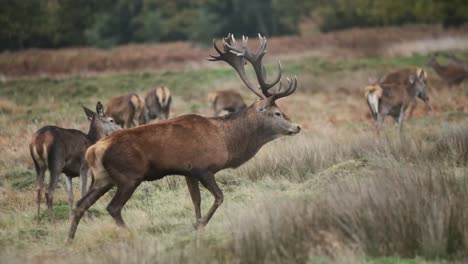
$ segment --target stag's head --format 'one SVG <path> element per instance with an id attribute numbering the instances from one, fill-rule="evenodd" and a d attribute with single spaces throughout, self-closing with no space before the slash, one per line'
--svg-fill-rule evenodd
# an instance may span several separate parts
<path id="1" fill-rule="evenodd" d="M 242 46 L 238 45 L 233 35 L 229 34 L 223 41 L 223 52 L 217 47 L 215 40 L 213 43 L 215 49 L 219 55 L 215 56 L 211 55 L 210 61 L 224 61 L 234 68 L 248 89 L 260 98 L 246 110 L 254 114 L 256 122 L 265 129 L 269 130 L 273 137 L 284 135 L 293 135 L 299 133 L 302 128 L 297 124 L 292 122 L 287 115 L 282 112 L 276 104 L 276 100 L 290 95 L 297 89 L 297 78 L 287 78 L 287 87 L 283 87 L 281 79 L 282 77 L 282 70 L 281 65 L 278 61 L 278 74 L 274 80 L 270 83 L 266 83 L 265 70 L 262 60 L 266 52 L 266 38 L 259 35 L 260 46 L 258 51 L 254 53 L 248 48 L 247 44 L 248 38 L 243 36 Z M 244 67 L 248 61 L 251 64 L 255 72 L 259 86 L 258 88 L 253 86 L 247 77 Z M 279 88 L 273 93 L 272 88 L 279 84 Z"/>
<path id="2" fill-rule="evenodd" d="M 118 130 L 123 129 L 118 125 L 117 125 L 113 119 L 105 114 L 103 105 L 99 101 L 96 106 L 96 112 L 93 111 L 84 106 L 82 106 L 90 122 L 90 130 L 97 134 L 98 138 L 100 138 L 109 135 Z"/>

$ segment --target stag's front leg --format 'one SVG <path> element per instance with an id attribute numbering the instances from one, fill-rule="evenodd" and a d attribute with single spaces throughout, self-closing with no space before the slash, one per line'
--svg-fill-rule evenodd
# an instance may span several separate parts
<path id="1" fill-rule="evenodd" d="M 198 178 L 205 188 L 209 190 L 214 197 L 216 199 L 206 215 L 200 218 L 195 224 L 195 228 L 197 229 L 206 225 L 214 214 L 218 207 L 223 203 L 223 198 L 224 200 L 223 194 L 221 190 L 217 184 L 214 177 L 214 174 L 210 172 L 206 172 L 208 173 L 203 174 L 199 177 Z"/>
<path id="2" fill-rule="evenodd" d="M 198 222 L 201 218 L 201 208 L 200 210 L 201 203 L 201 199 L 199 186 L 199 182 L 196 178 L 187 176 L 185 177 L 190 194 L 194 206 L 195 214 L 196 221 L 193 227 L 197 228 L 197 224 Z"/>

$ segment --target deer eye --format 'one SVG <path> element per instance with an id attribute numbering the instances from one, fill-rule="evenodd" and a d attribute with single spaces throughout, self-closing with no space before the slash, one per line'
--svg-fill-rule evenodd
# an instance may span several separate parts
<path id="1" fill-rule="evenodd" d="M 281 117 L 282 116 L 280 112 L 275 112 L 275 116 L 277 117 Z"/>
<path id="2" fill-rule="evenodd" d="M 114 120 L 112 119 L 108 120 L 112 123 L 114 123 Z"/>

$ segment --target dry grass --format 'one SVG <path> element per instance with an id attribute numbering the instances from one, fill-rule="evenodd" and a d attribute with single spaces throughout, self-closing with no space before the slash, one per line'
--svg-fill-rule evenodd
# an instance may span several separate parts
<path id="1" fill-rule="evenodd" d="M 454 163 L 448 152 L 458 157 L 468 152 L 468 146 L 465 142 L 468 126 L 466 122 L 461 125 L 451 125 L 436 131 L 431 139 L 415 135 L 408 136 L 403 143 L 399 136 L 390 134 L 379 139 L 372 134 L 364 134 L 350 137 L 342 132 L 327 131 L 327 136 L 304 136 L 291 140 L 281 140 L 262 150 L 258 157 L 241 169 L 226 171 L 217 176 L 225 195 L 225 203 L 204 231 L 198 232 L 191 231 L 192 207 L 183 181 L 143 184 L 127 206 L 123 216 L 130 225 L 130 232 L 117 228 L 103 210 L 111 196 L 104 197 L 95 207 L 99 217 L 84 222 L 80 225 L 75 243 L 72 247 L 62 247 L 68 226 L 64 219 L 54 226 L 45 223 L 35 227 L 31 202 L 11 196 L 16 202 L 14 209 L 6 209 L 0 218 L 2 248 L 0 258 L 9 263 L 23 262 L 36 263 L 62 263 L 65 259 L 70 263 L 152 263 L 156 262 L 167 263 L 265 263 L 312 263 L 319 261 L 343 263 L 362 263 L 363 259 L 385 256 L 420 257 L 427 259 L 449 259 L 461 261 L 468 255 L 468 183 L 466 162 Z M 205 211 L 211 202 L 210 194 L 203 192 L 203 205 Z M 275 157 L 280 149 L 285 159 Z M 434 147 L 440 150 L 437 156 L 433 156 Z M 265 167 L 272 167 L 259 177 Z M 321 158 L 310 158 L 312 153 Z"/>

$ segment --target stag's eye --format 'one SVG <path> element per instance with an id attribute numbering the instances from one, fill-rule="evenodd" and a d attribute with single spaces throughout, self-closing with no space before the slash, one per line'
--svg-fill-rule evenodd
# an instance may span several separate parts
<path id="1" fill-rule="evenodd" d="M 114 123 L 114 120 L 112 119 L 108 120 L 112 123 Z"/>
<path id="2" fill-rule="evenodd" d="M 282 117 L 281 113 L 279 112 L 275 112 L 275 116 L 278 117 Z"/>

